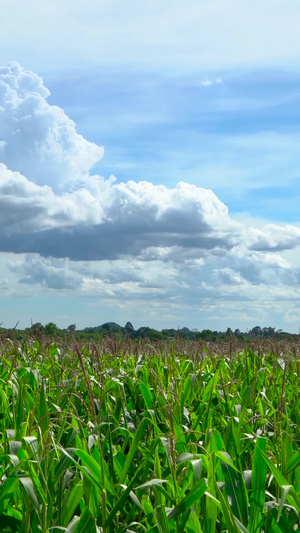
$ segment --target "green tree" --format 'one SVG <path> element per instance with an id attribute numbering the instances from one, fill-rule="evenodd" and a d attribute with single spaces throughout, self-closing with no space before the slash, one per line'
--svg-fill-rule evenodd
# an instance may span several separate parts
<path id="1" fill-rule="evenodd" d="M 59 330 L 56 324 L 52 322 L 48 322 L 50 323 L 46 324 L 44 330 L 46 335 L 53 336 L 57 335 L 59 331 Z"/>

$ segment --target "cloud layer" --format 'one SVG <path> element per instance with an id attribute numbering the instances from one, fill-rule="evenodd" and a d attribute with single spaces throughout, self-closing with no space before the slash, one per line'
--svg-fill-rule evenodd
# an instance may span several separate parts
<path id="1" fill-rule="evenodd" d="M 292 298 L 298 289 L 293 290 L 300 278 L 298 266 L 287 261 L 283 253 L 297 248 L 300 243 L 300 228 L 294 225 L 268 225 L 258 228 L 234 221 L 230 216 L 227 208 L 212 191 L 183 182 L 172 188 L 153 184 L 147 181 L 120 183 L 113 177 L 106 179 L 92 173 L 92 166 L 103 156 L 103 149 L 77 134 L 75 125 L 61 109 L 48 103 L 49 91 L 44 87 L 42 79 L 34 73 L 23 70 L 16 62 L 0 69 L 0 252 L 20 254 L 9 262 L 7 269 L 21 292 L 27 287 L 35 287 L 39 291 L 54 291 L 99 298 L 106 301 L 147 301 L 171 308 L 196 306 L 205 301 L 257 300 L 263 304 L 268 299 Z M 0 285 L 0 291 L 8 293 L 12 288 L 7 280 Z"/>
<path id="2" fill-rule="evenodd" d="M 238 0 L 215 0 L 209 3 L 200 0 L 190 0 L 187 6 L 178 0 L 171 3 L 154 0 L 142 3 L 134 0 L 116 4 L 105 0 L 87 0 L 83 3 L 54 0 L 50 4 L 33 0 L 26 1 L 26 9 L 16 9 L 16 3 L 7 0 L 3 0 L 1 6 L 3 23 L 0 39 L 2 59 L 9 53 L 11 57 L 20 57 L 25 64 L 29 57 L 41 68 L 59 69 L 74 66 L 98 65 L 105 63 L 110 65 L 139 63 L 158 66 L 163 69 L 179 68 L 188 70 L 202 68 L 236 67 L 242 65 L 287 65 L 290 61 L 298 66 L 299 21 L 300 13 L 298 0 L 272 0 L 245 2 Z"/>

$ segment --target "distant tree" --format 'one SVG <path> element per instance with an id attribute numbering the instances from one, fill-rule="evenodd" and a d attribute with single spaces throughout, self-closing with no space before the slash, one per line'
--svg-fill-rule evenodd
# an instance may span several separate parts
<path id="1" fill-rule="evenodd" d="M 70 332 L 75 332 L 76 330 L 76 324 L 72 324 L 68 326 L 67 331 Z"/>
<path id="2" fill-rule="evenodd" d="M 261 333 L 265 336 L 270 337 L 275 335 L 275 328 L 269 327 L 264 327 L 261 331 Z"/>
<path id="3" fill-rule="evenodd" d="M 44 330 L 46 335 L 53 336 L 57 335 L 58 331 L 59 331 L 58 328 L 56 324 L 52 322 L 48 322 L 50 323 L 46 324 Z"/>
<path id="4" fill-rule="evenodd" d="M 140 327 L 137 332 L 137 336 L 142 338 L 146 338 L 150 336 L 151 332 L 151 328 L 147 327 Z"/>
<path id="5" fill-rule="evenodd" d="M 261 327 L 259 326 L 255 326 L 255 327 L 251 329 L 249 333 L 251 336 L 255 336 L 260 335 L 262 331 L 261 332 Z"/>
<path id="6" fill-rule="evenodd" d="M 178 332 L 174 329 L 164 329 L 163 328 L 162 333 L 166 338 L 172 338 L 176 337 L 177 333 Z"/>
<path id="7" fill-rule="evenodd" d="M 162 332 L 152 329 L 151 330 L 149 335 L 149 339 L 152 340 L 164 340 L 165 338 L 164 334 Z"/>
<path id="8" fill-rule="evenodd" d="M 34 323 L 36 324 L 32 324 L 30 329 L 32 334 L 36 336 L 36 335 L 40 335 L 44 333 L 44 326 L 40 323 Z"/>
<path id="9" fill-rule="evenodd" d="M 213 332 L 211 330 L 207 329 L 201 332 L 202 339 L 206 341 L 211 342 L 213 339 Z"/>
<path id="10" fill-rule="evenodd" d="M 220 335 L 220 332 L 216 331 L 213 331 L 212 334 L 212 340 L 213 342 L 217 341 Z"/>

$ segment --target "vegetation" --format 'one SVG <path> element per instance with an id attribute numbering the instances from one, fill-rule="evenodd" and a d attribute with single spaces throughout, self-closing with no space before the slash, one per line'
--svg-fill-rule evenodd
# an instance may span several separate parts
<path id="1" fill-rule="evenodd" d="M 257 350 L 222 345 L 219 356 L 214 347 L 201 342 L 180 340 L 150 344 L 146 341 L 120 341 L 106 336 L 100 342 L 83 346 L 74 341 L 46 342 L 28 339 L 20 342 L 3 339 L 1 346 L 0 376 L 0 528 L 2 532 L 41 533 L 66 531 L 70 533 L 220 533 L 272 533 L 289 533 L 299 530 L 300 496 L 300 412 L 298 344 L 273 346 L 273 353 L 266 348 Z"/>
<path id="2" fill-rule="evenodd" d="M 98 341 L 107 336 L 113 337 L 117 339 L 147 339 L 151 341 L 178 339 L 195 340 L 209 342 L 216 342 L 232 340 L 233 339 L 244 342 L 252 341 L 254 339 L 269 339 L 292 340 L 298 339 L 299 335 L 288 333 L 280 329 L 278 330 L 272 327 L 265 327 L 255 326 L 250 331 L 243 332 L 238 329 L 233 331 L 229 328 L 224 332 L 206 329 L 199 331 L 196 329 L 191 330 L 186 327 L 174 329 L 165 329 L 158 331 L 149 327 L 141 327 L 135 330 L 132 324 L 128 321 L 124 327 L 114 322 L 107 322 L 101 325 L 94 327 L 87 327 L 81 330 L 76 330 L 76 324 L 71 324 L 65 329 L 60 329 L 54 322 L 50 322 L 44 326 L 40 323 L 31 324 L 31 327 L 24 330 L 18 330 L 17 327 L 10 330 L 0 329 L 6 336 L 10 335 L 15 338 L 21 339 L 34 336 L 41 339 L 45 336 L 56 338 L 71 337 L 79 341 L 86 341 L 93 340 Z"/>

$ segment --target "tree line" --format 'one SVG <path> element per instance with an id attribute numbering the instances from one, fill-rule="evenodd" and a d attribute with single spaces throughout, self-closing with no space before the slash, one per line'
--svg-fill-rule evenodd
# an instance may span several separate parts
<path id="1" fill-rule="evenodd" d="M 101 325 L 94 327 L 87 327 L 83 329 L 77 329 L 75 324 L 70 324 L 67 328 L 61 329 L 53 322 L 50 322 L 45 325 L 38 323 L 31 324 L 31 326 L 22 330 L 16 328 L 10 329 L 0 328 L 0 332 L 8 334 L 12 333 L 19 338 L 26 336 L 42 337 L 63 338 L 67 336 L 71 336 L 78 340 L 91 339 L 96 340 L 108 335 L 119 339 L 124 338 L 137 339 L 164 340 L 180 338 L 190 340 L 196 340 L 208 342 L 216 342 L 224 340 L 236 339 L 242 341 L 247 341 L 256 338 L 270 338 L 279 339 L 297 338 L 298 335 L 285 332 L 281 329 L 276 329 L 272 327 L 264 327 L 256 326 L 251 329 L 244 332 L 239 329 L 232 330 L 229 326 L 225 331 L 219 331 L 207 329 L 200 331 L 186 327 L 174 329 L 174 328 L 158 330 L 145 326 L 135 329 L 131 322 L 127 322 L 124 327 L 114 322 L 107 322 Z"/>

